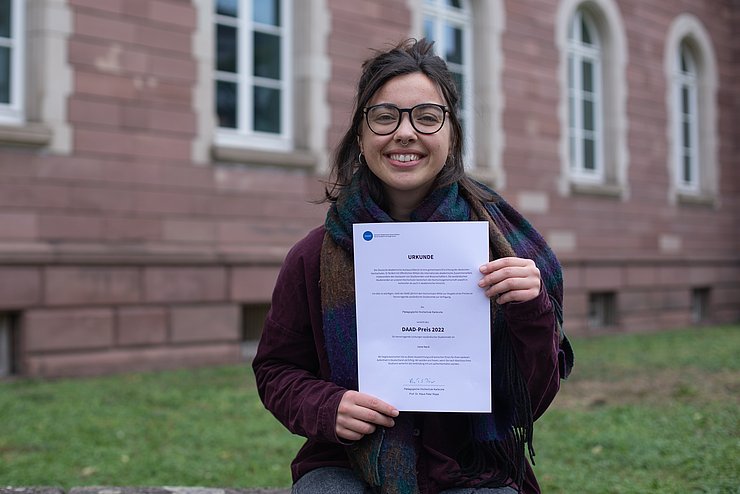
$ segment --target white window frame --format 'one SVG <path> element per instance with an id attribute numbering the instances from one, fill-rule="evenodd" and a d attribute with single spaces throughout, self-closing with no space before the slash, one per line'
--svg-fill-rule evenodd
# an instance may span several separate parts
<path id="1" fill-rule="evenodd" d="M 287 150 L 288 145 L 261 148 L 248 139 L 240 138 L 237 143 L 230 139 L 226 145 L 220 140 L 216 121 L 214 72 L 215 39 L 214 0 L 194 0 L 197 23 L 193 38 L 193 50 L 197 65 L 197 80 L 193 93 L 193 105 L 197 118 L 198 130 L 191 147 L 192 162 L 204 166 L 215 164 L 229 164 L 269 166 L 315 170 L 319 173 L 328 173 L 330 158 L 326 137 L 331 121 L 331 108 L 328 102 L 328 86 L 331 79 L 331 65 L 328 54 L 328 41 L 331 29 L 331 17 L 327 0 L 317 0 L 293 2 L 290 14 L 292 30 L 291 65 L 289 69 L 292 105 L 290 118 L 286 123 L 292 136 L 292 146 Z M 220 171 L 227 181 L 230 175 L 224 166 Z"/>
<path id="2" fill-rule="evenodd" d="M 280 26 L 271 26 L 252 22 L 252 0 L 238 0 L 238 18 L 216 15 L 214 0 L 213 29 L 214 35 L 216 24 L 232 25 L 238 29 L 237 42 L 237 51 L 238 55 L 236 75 L 217 71 L 215 65 L 215 56 L 216 44 L 214 43 L 213 85 L 217 80 L 237 82 L 237 129 L 216 127 L 215 145 L 236 148 L 248 148 L 275 151 L 289 151 L 293 149 L 293 100 L 292 47 L 293 43 L 292 14 L 292 0 L 280 0 Z M 253 43 L 253 32 L 263 32 L 280 36 L 281 66 L 281 79 L 277 81 L 253 76 L 252 63 L 254 50 Z M 281 94 L 280 109 L 281 132 L 276 134 L 254 130 L 252 97 L 255 82 L 261 86 L 279 89 Z M 214 99 L 217 94 L 214 88 Z"/>
<path id="3" fill-rule="evenodd" d="M 718 121 L 717 94 L 719 78 L 715 53 L 709 33 L 700 20 L 692 14 L 681 14 L 674 19 L 667 32 L 664 56 L 664 73 L 670 89 L 666 93 L 666 103 L 668 119 L 666 130 L 669 145 L 667 161 L 668 173 L 671 178 L 668 194 L 669 203 L 674 204 L 678 203 L 699 204 L 719 207 L 720 166 L 718 160 Z M 682 172 L 683 162 L 681 98 L 680 89 L 682 84 L 691 83 L 691 78 L 680 76 L 680 51 L 685 47 L 691 52 L 695 70 L 693 81 L 695 111 L 693 116 L 694 122 L 691 138 L 695 144 L 693 160 L 696 165 L 691 183 L 682 180 Z"/>
<path id="4" fill-rule="evenodd" d="M 461 73 L 463 78 L 461 122 L 464 126 L 464 160 L 468 168 L 473 168 L 475 161 L 475 147 L 474 138 L 476 131 L 474 104 L 474 73 L 473 69 L 474 61 L 473 32 L 473 14 L 469 0 L 460 0 L 461 8 L 450 7 L 445 0 L 425 0 L 422 5 L 422 32 L 428 18 L 434 23 L 434 30 L 440 36 L 434 39 L 437 48 L 436 53 L 447 62 L 449 68 L 452 72 Z M 443 47 L 446 46 L 446 26 L 451 26 L 459 29 L 463 32 L 462 47 L 463 64 L 453 63 L 447 60 Z"/>
<path id="5" fill-rule="evenodd" d="M 699 152 L 698 126 L 699 122 L 698 114 L 697 91 L 698 78 L 697 67 L 693 53 L 686 42 L 682 42 L 676 51 L 676 70 L 672 81 L 674 86 L 673 90 L 675 110 L 680 117 L 674 120 L 674 148 L 676 186 L 679 191 L 693 193 L 700 191 Z M 688 181 L 685 175 L 685 159 L 689 158 L 689 174 Z M 684 90 L 688 93 L 688 109 L 684 108 L 683 94 Z M 688 126 L 689 146 L 685 141 L 684 125 Z M 685 72 L 682 67 L 682 57 L 687 66 Z"/>
<path id="6" fill-rule="evenodd" d="M 599 31 L 590 15 L 582 9 L 578 9 L 573 15 L 570 22 L 568 40 L 568 101 L 569 115 L 568 119 L 569 163 L 573 180 L 588 183 L 603 183 L 605 175 L 603 144 L 603 112 L 602 61 L 603 57 L 601 39 Z M 594 158 L 593 169 L 585 168 L 584 147 L 586 138 L 592 138 L 594 145 Z M 593 108 L 593 130 L 585 130 L 583 120 L 584 106 L 586 101 L 591 101 Z M 591 93 L 584 90 L 582 65 L 589 62 L 593 67 L 591 84 L 593 89 Z M 582 24 L 585 24 L 592 38 L 592 44 L 588 45 L 582 42 Z"/>
<path id="7" fill-rule="evenodd" d="M 555 21 L 555 41 L 559 54 L 558 78 L 560 89 L 558 116 L 561 129 L 559 147 L 561 170 L 558 190 L 564 196 L 587 194 L 619 198 L 624 201 L 629 199 L 630 192 L 628 180 L 629 156 L 628 140 L 629 122 L 627 118 L 627 74 L 628 54 L 626 29 L 616 0 L 560 0 Z M 601 66 L 598 74 L 601 92 L 599 118 L 601 129 L 601 179 L 574 174 L 571 166 L 570 147 L 569 89 L 568 84 L 569 35 L 572 19 L 579 10 L 586 12 L 597 29 L 601 56 Z"/>
<path id="8" fill-rule="evenodd" d="M 26 7 L 25 0 L 10 0 L 11 12 L 10 28 L 11 28 L 10 38 L 0 37 L 0 47 L 10 48 L 10 87 L 9 102 L 5 103 L 0 102 L 0 125 L 15 125 L 22 124 L 25 120 L 25 95 L 24 91 L 25 83 L 25 66 L 24 61 L 26 56 L 25 37 L 26 28 L 25 13 Z"/>
<path id="9" fill-rule="evenodd" d="M 73 90 L 73 75 L 68 55 L 68 39 L 72 32 L 72 14 L 67 0 L 11 0 L 13 4 L 13 32 L 18 34 L 13 64 L 12 85 L 15 89 L 11 105 L 0 105 L 0 143 L 8 143 L 42 147 L 52 154 L 67 155 L 73 151 L 72 129 L 68 117 L 68 99 Z"/>

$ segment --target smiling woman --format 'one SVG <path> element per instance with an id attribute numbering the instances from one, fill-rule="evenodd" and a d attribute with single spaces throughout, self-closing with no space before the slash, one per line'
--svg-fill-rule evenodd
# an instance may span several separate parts
<path id="1" fill-rule="evenodd" d="M 540 492 L 526 456 L 532 453 L 533 422 L 549 405 L 572 366 L 572 351 L 561 331 L 562 278 L 558 261 L 539 233 L 496 193 L 465 175 L 458 92 L 451 72 L 427 40 L 409 40 L 366 61 L 358 84 L 352 123 L 345 133 L 336 152 L 326 198 L 330 205 L 324 226 L 314 230 L 290 251 L 280 273 L 253 366 L 263 404 L 292 432 L 308 438 L 292 463 L 294 494 L 335 492 L 350 493 L 451 493 L 461 486 L 481 493 Z M 498 376 L 491 388 L 493 414 L 400 412 L 394 404 L 358 391 L 355 294 L 353 272 L 353 224 L 394 221 L 484 221 L 488 222 L 490 261 L 480 267 L 479 290 L 489 298 L 493 375 Z M 412 327 L 407 331 L 444 332 L 444 327 Z M 409 259 L 428 260 L 432 254 L 408 254 Z"/>

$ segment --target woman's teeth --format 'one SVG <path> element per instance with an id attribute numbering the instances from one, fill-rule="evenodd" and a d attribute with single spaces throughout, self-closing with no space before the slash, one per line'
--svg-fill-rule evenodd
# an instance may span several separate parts
<path id="1" fill-rule="evenodd" d="M 414 161 L 420 159 L 420 156 L 415 154 L 392 154 L 388 157 L 392 160 L 403 162 L 407 162 Z"/>

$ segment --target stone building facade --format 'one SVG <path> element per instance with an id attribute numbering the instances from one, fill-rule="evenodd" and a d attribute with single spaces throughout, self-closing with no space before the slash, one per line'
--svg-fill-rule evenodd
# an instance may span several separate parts
<path id="1" fill-rule="evenodd" d="M 0 0 L 0 374 L 30 376 L 83 375 L 241 361 L 245 343 L 257 338 L 282 259 L 291 245 L 323 220 L 322 185 L 334 145 L 348 123 L 359 66 L 373 51 L 408 37 L 432 36 L 461 83 L 469 169 L 524 213 L 553 246 L 564 267 L 566 329 L 575 336 L 605 331 L 641 331 L 737 322 L 740 315 L 740 1 L 729 0 Z"/>

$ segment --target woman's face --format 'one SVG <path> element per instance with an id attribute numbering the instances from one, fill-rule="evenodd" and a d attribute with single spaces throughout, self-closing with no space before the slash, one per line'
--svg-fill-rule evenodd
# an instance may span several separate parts
<path id="1" fill-rule="evenodd" d="M 417 206 L 430 191 L 436 177 L 443 167 L 450 152 L 451 135 L 449 119 L 445 118 L 444 126 L 435 134 L 421 134 L 411 124 L 409 113 L 402 113 L 399 127 L 391 134 L 382 136 L 374 133 L 369 128 L 366 120 L 363 121 L 359 142 L 360 147 L 369 168 L 382 182 L 393 213 L 394 207 L 402 206 L 406 209 Z M 395 77 L 382 86 L 368 103 L 368 107 L 380 104 L 391 104 L 403 109 L 410 108 L 423 103 L 433 103 L 446 106 L 445 100 L 436 84 L 423 73 L 413 73 Z"/>

